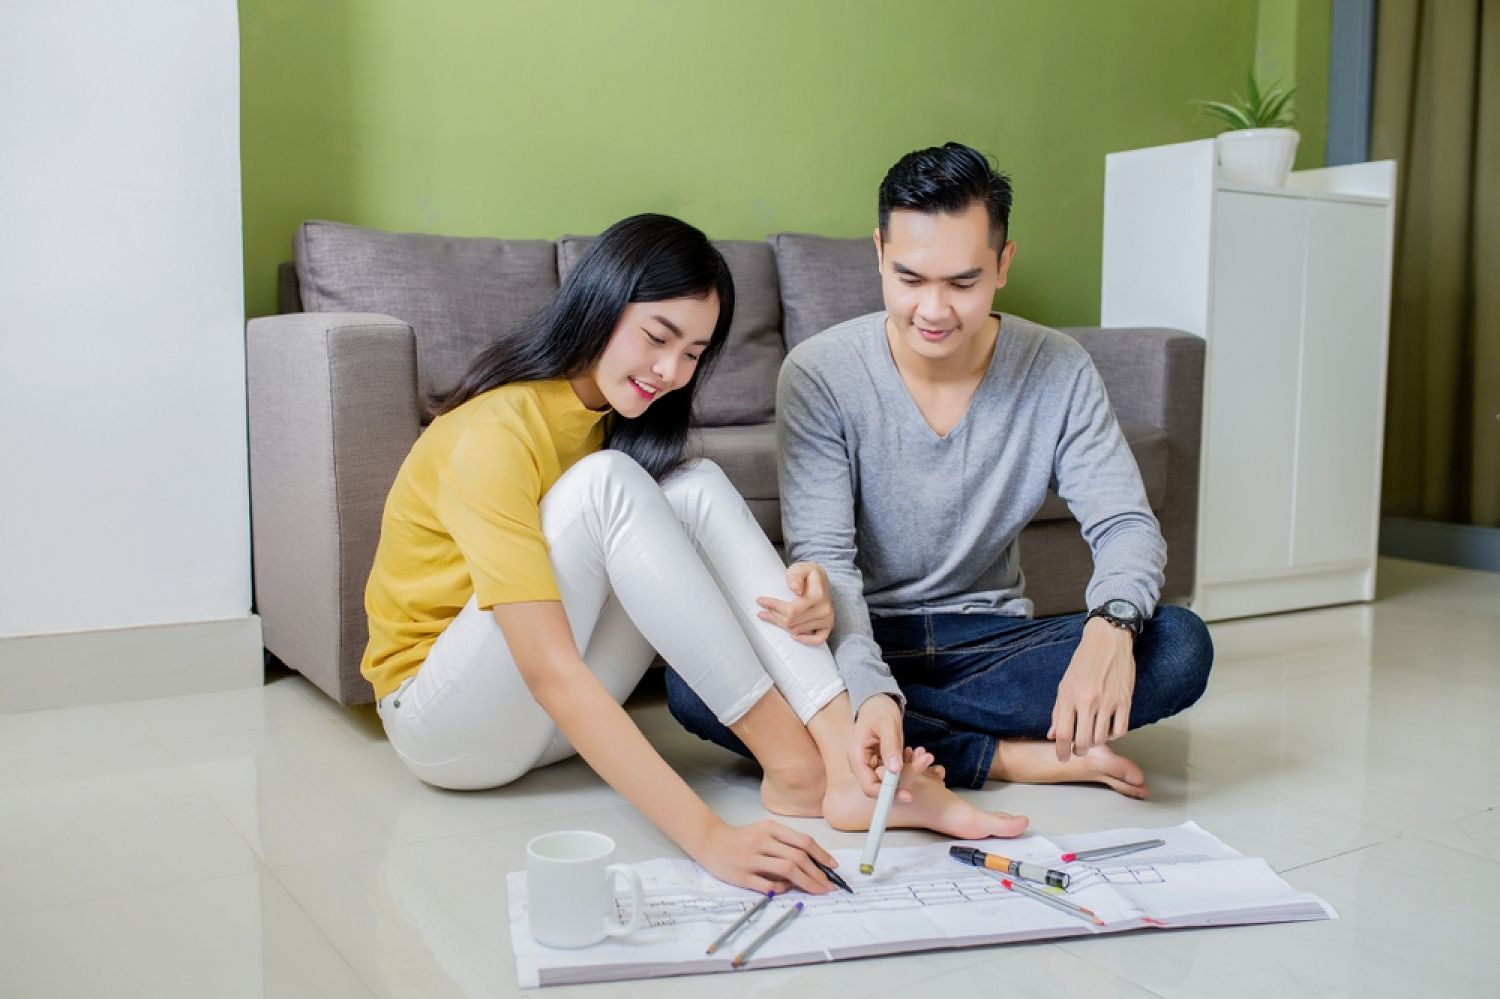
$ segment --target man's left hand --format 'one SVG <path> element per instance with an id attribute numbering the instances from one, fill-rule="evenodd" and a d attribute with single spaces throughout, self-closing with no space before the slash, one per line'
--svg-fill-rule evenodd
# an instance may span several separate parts
<path id="1" fill-rule="evenodd" d="M 1048 738 L 1055 741 L 1058 761 L 1065 761 L 1072 755 L 1083 755 L 1092 747 L 1125 735 L 1128 730 L 1135 675 L 1133 649 L 1134 633 L 1095 617 L 1085 624 L 1082 639 L 1059 686 Z"/>
<path id="2" fill-rule="evenodd" d="M 800 643 L 811 646 L 826 642 L 834 621 L 834 614 L 828 578 L 823 568 L 816 563 L 798 562 L 787 569 L 787 584 L 795 598 L 789 602 L 768 597 L 759 597 L 756 602 L 762 608 L 758 618 L 781 627 Z"/>

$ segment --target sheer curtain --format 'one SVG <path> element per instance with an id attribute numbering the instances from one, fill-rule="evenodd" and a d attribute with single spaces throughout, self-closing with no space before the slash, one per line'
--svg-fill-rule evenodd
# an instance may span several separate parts
<path id="1" fill-rule="evenodd" d="M 1500 185 L 1500 0 L 1379 0 L 1370 158 L 1399 160 L 1399 187 L 1382 503 L 1385 515 L 1500 528 Z"/>

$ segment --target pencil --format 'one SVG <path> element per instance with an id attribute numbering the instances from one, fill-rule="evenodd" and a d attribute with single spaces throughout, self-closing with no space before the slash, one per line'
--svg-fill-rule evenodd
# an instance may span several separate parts
<path id="1" fill-rule="evenodd" d="M 860 865 L 860 873 L 867 875 L 873 874 L 876 860 L 889 815 L 898 788 L 899 774 L 886 770 L 882 779 L 881 787 L 868 832 Z"/>
<path id="2" fill-rule="evenodd" d="M 712 955 L 743 926 L 764 908 L 775 895 L 775 890 L 768 892 L 757 904 L 744 913 L 716 939 L 707 947 L 706 954 Z"/>
<path id="3" fill-rule="evenodd" d="M 1067 901 L 1017 879 L 1002 877 L 1001 882 L 1007 889 L 1053 907 L 1061 911 L 1085 920 L 1098 927 L 1106 924 L 1091 910 Z"/>
<path id="4" fill-rule="evenodd" d="M 1165 841 L 1160 838 L 1146 841 L 1061 854 L 1060 859 L 1065 862 L 1096 860 L 1116 857 L 1143 851 L 1165 845 Z"/>
<path id="5" fill-rule="evenodd" d="M 804 903 L 799 901 L 791 908 L 784 912 L 782 916 L 732 960 L 732 967 L 738 968 L 743 966 L 757 949 L 795 916 L 802 911 Z"/>

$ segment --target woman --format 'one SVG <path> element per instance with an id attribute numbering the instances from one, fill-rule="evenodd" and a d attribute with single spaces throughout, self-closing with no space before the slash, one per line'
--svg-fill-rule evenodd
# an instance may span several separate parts
<path id="1" fill-rule="evenodd" d="M 727 882 L 755 890 L 832 890 L 816 862 L 835 864 L 811 838 L 772 821 L 734 828 L 715 816 L 652 748 L 621 706 L 658 649 L 706 704 L 747 746 L 765 770 L 761 797 L 773 812 L 820 815 L 854 826 L 871 810 L 843 755 L 852 726 L 847 695 L 822 640 L 832 620 L 821 570 L 807 565 L 785 570 L 743 502 L 714 464 L 684 462 L 693 391 L 724 345 L 735 296 L 727 265 L 701 232 L 673 218 L 642 214 L 615 224 L 591 244 L 549 305 L 519 334 L 493 346 L 478 359 L 411 450 L 389 495 L 366 599 L 371 637 L 360 669 L 373 685 L 384 727 L 401 760 L 423 781 L 446 788 L 496 787 L 576 751 L 612 786 L 705 868 Z M 931 757 L 916 753 L 904 821 L 925 825 L 934 811 L 956 817 L 938 782 L 919 776 Z M 765 615 L 787 628 L 753 621 L 757 598 L 773 587 L 782 592 Z M 983 835 L 984 821 L 965 814 L 965 830 Z M 797 602 L 791 587 L 813 595 Z"/>

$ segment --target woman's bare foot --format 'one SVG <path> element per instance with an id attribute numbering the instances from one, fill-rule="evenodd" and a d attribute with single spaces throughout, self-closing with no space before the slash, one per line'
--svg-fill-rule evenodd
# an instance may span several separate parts
<path id="1" fill-rule="evenodd" d="M 981 839 L 991 837 L 1012 837 L 1022 834 L 1028 823 L 1027 817 L 983 811 L 944 786 L 941 779 L 931 772 L 932 757 L 923 750 L 907 749 L 901 784 L 913 796 L 910 803 L 894 803 L 887 823 L 890 828 L 925 828 L 961 839 Z M 842 831 L 867 830 L 876 802 L 864 794 L 851 775 L 847 781 L 831 782 L 822 802 L 822 813 L 831 826 Z"/>
<path id="2" fill-rule="evenodd" d="M 1058 762 L 1053 742 L 1022 740 L 1002 740 L 998 745 L 989 774 L 989 778 L 1019 783 L 1058 783 L 1083 782 L 1102 783 L 1121 794 L 1143 800 L 1149 795 L 1143 770 L 1132 761 L 1116 753 L 1106 745 L 1092 746 L 1083 756 L 1074 756 L 1062 762 Z"/>
<path id="3" fill-rule="evenodd" d="M 763 805 L 774 814 L 791 817 L 817 817 L 823 814 L 823 801 L 826 788 L 826 779 L 822 766 L 816 761 L 809 761 L 809 765 L 782 768 L 775 772 L 768 770 L 764 773 L 760 793 Z"/>
<path id="4" fill-rule="evenodd" d="M 763 770 L 761 797 L 764 806 L 774 814 L 793 817 L 815 817 L 820 815 L 826 782 L 824 765 L 816 743 L 777 689 L 772 687 L 730 728 L 751 752 Z"/>

